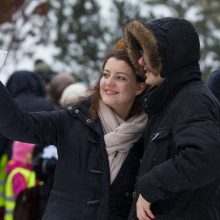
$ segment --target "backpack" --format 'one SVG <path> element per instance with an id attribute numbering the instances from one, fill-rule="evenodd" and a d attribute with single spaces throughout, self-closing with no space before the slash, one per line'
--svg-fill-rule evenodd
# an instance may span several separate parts
<path id="1" fill-rule="evenodd" d="M 16 199 L 16 203 L 14 211 L 14 220 L 40 220 L 42 217 L 41 205 L 42 201 L 41 191 L 43 186 L 35 186 L 31 188 L 28 188 L 19 193 Z"/>

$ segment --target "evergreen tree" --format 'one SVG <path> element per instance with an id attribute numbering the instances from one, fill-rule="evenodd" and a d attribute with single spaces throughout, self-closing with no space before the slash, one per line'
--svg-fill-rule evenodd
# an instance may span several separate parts
<path id="1" fill-rule="evenodd" d="M 0 12 L 0 43 L 1 49 L 9 50 L 8 59 L 10 66 L 16 67 L 18 63 L 27 57 L 32 58 L 37 50 L 43 45 L 47 48 L 57 48 L 59 53 L 54 60 L 54 67 L 59 71 L 67 69 L 83 80 L 91 83 L 95 80 L 105 53 L 108 49 L 112 48 L 116 40 L 122 37 L 122 30 L 125 22 L 131 19 L 140 19 L 145 22 L 157 18 L 165 16 L 172 16 L 185 18 L 191 21 L 199 32 L 201 44 L 201 65 L 205 80 L 211 69 L 220 67 L 220 18 L 219 11 L 220 7 L 219 0 L 183 0 L 140 0 L 132 1 L 112 0 L 110 8 L 104 19 L 100 9 L 102 3 L 97 0 L 49 0 L 43 1 L 21 0 L 10 0 L 10 3 L 6 1 L 2 1 Z"/>
<path id="2" fill-rule="evenodd" d="M 154 9 L 155 13 L 150 15 L 154 15 L 149 19 L 155 18 L 159 18 L 162 13 L 161 11 L 155 10 L 159 6 L 163 6 L 164 11 L 169 11 L 170 15 L 176 17 L 185 18 L 189 20 L 193 23 L 197 30 L 200 36 L 201 50 L 201 66 L 203 74 L 203 79 L 207 80 L 208 75 L 213 68 L 220 68 L 220 17 L 219 13 L 220 7 L 219 0 L 211 0 L 213 1 L 205 0 L 183 0 L 185 1 L 177 0 L 143 0 L 144 3 L 153 9 Z"/>
<path id="3" fill-rule="evenodd" d="M 144 19 L 140 14 L 140 2 L 129 1 L 113 0 L 112 3 L 113 3 L 112 8 L 112 12 L 111 10 L 112 15 L 112 19 L 114 22 L 114 26 L 113 24 L 110 28 L 109 26 L 109 33 L 111 36 L 111 41 L 110 45 L 114 44 L 118 39 L 122 38 L 123 27 L 126 22 L 132 19 L 139 19 L 143 20 Z"/>
<path id="4" fill-rule="evenodd" d="M 27 58 L 32 58 L 35 52 L 35 49 L 39 47 L 39 45 L 48 45 L 50 28 L 48 28 L 48 19 L 47 15 L 49 10 L 49 6 L 47 2 L 39 2 L 28 0 L 12 0 L 8 1 L 2 1 L 0 11 L 0 48 L 9 51 L 6 64 L 8 62 L 8 69 L 2 78 L 7 80 L 8 76 L 16 69 L 19 63 L 23 61 Z"/>
<path id="5" fill-rule="evenodd" d="M 85 81 L 90 82 L 94 81 L 100 66 L 100 60 L 103 59 L 103 54 L 105 46 L 103 50 L 103 45 L 105 45 L 103 35 L 105 28 L 101 25 L 100 8 L 99 4 L 94 0 L 90 0 L 70 1 L 66 0 L 54 2 L 54 0 L 51 0 L 51 4 L 56 14 L 57 20 L 57 28 L 56 26 L 57 38 L 54 44 L 60 49 L 60 53 L 57 58 L 62 61 L 71 67 L 74 74 L 78 75 L 81 79 Z"/>

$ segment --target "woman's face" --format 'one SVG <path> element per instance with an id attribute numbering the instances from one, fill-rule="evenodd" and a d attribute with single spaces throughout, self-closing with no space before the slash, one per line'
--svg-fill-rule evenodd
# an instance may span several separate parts
<path id="1" fill-rule="evenodd" d="M 112 57 L 109 58 L 104 67 L 103 74 L 100 83 L 100 92 L 101 98 L 103 102 L 114 110 L 120 117 L 125 119 L 128 115 L 135 99 L 137 95 L 141 94 L 144 90 L 146 86 L 144 82 L 142 83 L 137 82 L 134 73 L 132 69 L 125 61 L 121 60 Z"/>
<path id="2" fill-rule="evenodd" d="M 143 65 L 143 67 L 145 71 L 146 81 L 145 79 L 146 84 L 153 87 L 155 86 L 159 86 L 165 79 L 160 76 L 160 74 L 156 74 L 152 72 L 150 65 L 149 59 L 147 54 L 145 53 L 143 53 L 143 54 L 139 60 L 138 62 L 142 67 Z"/>

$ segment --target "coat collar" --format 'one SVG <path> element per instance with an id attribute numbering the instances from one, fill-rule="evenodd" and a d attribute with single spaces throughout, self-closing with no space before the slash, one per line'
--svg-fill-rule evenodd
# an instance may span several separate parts
<path id="1" fill-rule="evenodd" d="M 98 117 L 97 117 L 95 121 L 92 120 L 89 115 L 89 109 L 91 105 L 90 99 L 89 98 L 85 100 L 74 105 L 69 105 L 65 106 L 65 110 L 73 117 L 77 118 L 80 120 L 90 128 L 100 135 L 103 135 L 103 130 L 101 126 L 101 123 Z"/>
<path id="2" fill-rule="evenodd" d="M 200 72 L 199 68 L 197 65 L 193 65 L 187 67 L 180 70 L 170 78 L 166 79 L 160 86 L 154 88 L 147 92 L 147 93 L 144 98 L 144 104 L 145 112 L 149 114 L 159 113 L 164 110 L 164 109 L 172 100 L 177 94 L 182 89 L 191 82 L 200 81 L 201 81 Z M 186 76 L 184 77 L 179 77 L 181 76 Z"/>

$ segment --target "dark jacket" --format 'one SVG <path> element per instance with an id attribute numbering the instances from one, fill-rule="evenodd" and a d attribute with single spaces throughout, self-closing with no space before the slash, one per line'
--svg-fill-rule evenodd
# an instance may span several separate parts
<path id="1" fill-rule="evenodd" d="M 81 220 L 85 219 L 100 220 L 105 220 L 109 219 L 116 220 L 125 220 L 128 216 L 132 199 L 132 195 L 135 179 L 139 165 L 142 148 L 140 143 L 133 147 L 125 161 L 114 182 L 110 185 L 109 165 L 104 142 L 103 131 L 99 120 L 92 122 L 88 115 L 88 111 L 90 104 L 88 100 L 80 104 L 56 111 L 52 112 L 30 113 L 22 112 L 8 96 L 2 84 L 0 84 L 0 129 L 3 133 L 11 138 L 22 141 L 43 144 L 53 144 L 57 146 L 58 150 L 58 159 L 56 167 L 53 189 L 50 196 L 47 209 L 43 218 L 45 220 Z"/>
<path id="2" fill-rule="evenodd" d="M 198 36 L 192 25 L 184 19 L 167 18 L 163 18 L 147 23 L 146 26 L 139 22 L 135 23 L 128 23 L 125 29 L 125 35 L 130 45 L 128 47 L 134 50 L 139 47 L 145 48 L 149 52 L 151 61 L 156 57 L 161 63 L 161 67 L 154 63 L 153 68 L 160 71 L 162 76 L 166 78 L 164 82 L 156 88 L 151 89 L 145 98 L 145 109 L 149 116 L 147 127 L 145 133 L 145 150 L 140 169 L 134 195 L 134 201 L 129 219 L 136 219 L 135 203 L 140 193 L 151 204 L 151 208 L 157 219 L 164 220 L 216 220 L 220 219 L 220 170 L 219 166 L 220 156 L 220 107 L 217 101 L 201 80 L 201 74 L 198 62 L 200 57 L 199 41 Z M 141 37 L 137 30 L 141 30 L 145 33 Z"/>
<path id="3" fill-rule="evenodd" d="M 218 100 L 220 103 L 220 69 L 216 70 L 215 70 L 210 73 L 207 84 L 208 87 Z"/>

